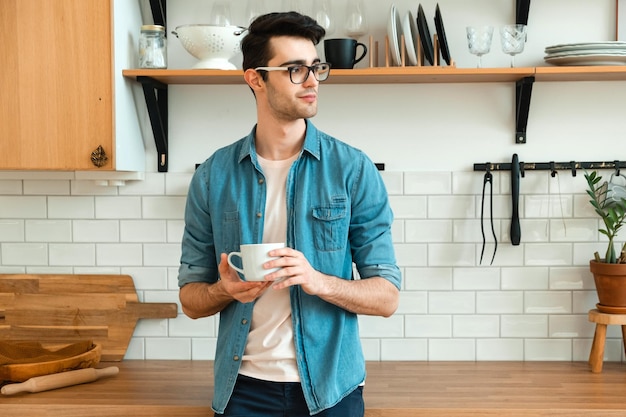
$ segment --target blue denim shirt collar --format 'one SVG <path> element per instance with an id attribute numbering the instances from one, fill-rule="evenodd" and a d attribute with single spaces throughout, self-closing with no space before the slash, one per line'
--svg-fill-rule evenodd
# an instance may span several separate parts
<path id="1" fill-rule="evenodd" d="M 306 127 L 306 133 L 302 151 L 308 153 L 319 160 L 321 157 L 321 148 L 320 139 L 318 135 L 318 131 L 308 119 L 305 119 Z M 250 157 L 253 161 L 254 165 L 258 167 L 258 162 L 256 156 L 255 138 L 256 130 L 256 125 L 251 132 L 243 140 L 240 153 L 239 152 L 238 162 L 241 163 L 246 157 Z"/>

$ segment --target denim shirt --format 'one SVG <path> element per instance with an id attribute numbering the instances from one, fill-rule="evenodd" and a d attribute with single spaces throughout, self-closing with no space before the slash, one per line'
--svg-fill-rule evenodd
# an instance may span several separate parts
<path id="1" fill-rule="evenodd" d="M 378 276 L 388 280 L 399 289 L 401 278 L 396 262 L 390 230 L 393 218 L 384 184 L 374 164 L 364 153 L 319 131 L 307 120 L 306 136 L 301 153 L 290 169 L 287 180 L 287 246 L 302 252 L 315 270 L 348 280 L 353 279 L 353 262 L 361 279 Z M 219 279 L 218 266 L 220 254 L 239 250 L 240 244 L 261 243 L 263 234 L 266 193 L 265 180 L 256 155 L 254 129 L 249 135 L 231 145 L 217 151 L 197 169 L 191 181 L 187 200 L 179 281 L 179 287 L 192 282 L 214 283 Z M 304 395 L 311 414 L 315 414 L 335 405 L 365 380 L 365 362 L 359 338 L 357 315 L 304 292 L 299 286 L 292 286 L 290 292 L 296 359 Z M 254 304 L 233 301 L 220 313 L 219 328 L 214 367 L 215 377 L 213 408 L 217 413 L 223 413 L 234 387 L 248 335 Z"/>

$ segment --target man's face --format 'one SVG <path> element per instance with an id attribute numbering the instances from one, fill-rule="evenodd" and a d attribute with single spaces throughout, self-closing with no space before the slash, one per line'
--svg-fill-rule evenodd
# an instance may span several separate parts
<path id="1" fill-rule="evenodd" d="M 287 121 L 291 121 L 315 116 L 317 112 L 317 95 L 319 82 L 315 78 L 313 74 L 309 72 L 307 80 L 301 84 L 292 84 L 288 71 L 273 71 L 268 73 L 266 82 L 267 94 L 266 99 L 271 112 L 278 118 Z M 308 39 L 292 37 L 274 37 L 269 43 L 274 55 L 266 66 L 287 67 L 293 65 L 300 64 L 309 66 L 320 61 L 314 44 Z"/>

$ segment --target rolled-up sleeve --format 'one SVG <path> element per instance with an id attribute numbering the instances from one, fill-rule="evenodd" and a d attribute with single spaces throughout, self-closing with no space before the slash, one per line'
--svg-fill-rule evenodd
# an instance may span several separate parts
<path id="1" fill-rule="evenodd" d="M 202 165 L 195 173 L 190 183 L 185 210 L 185 224 L 181 247 L 181 258 L 178 277 L 179 288 L 191 282 L 216 282 L 218 277 L 217 262 L 213 237 L 213 231 L 209 209 L 208 195 L 207 166 Z"/>
<path id="2" fill-rule="evenodd" d="M 391 231 L 393 219 L 393 213 L 389 203 L 387 191 L 380 174 L 371 160 L 366 155 L 362 154 L 360 174 L 354 187 L 350 240 L 353 253 L 353 260 L 361 278 L 368 278 L 378 276 L 388 280 L 400 290 L 401 284 L 401 274 L 396 262 L 395 253 Z"/>

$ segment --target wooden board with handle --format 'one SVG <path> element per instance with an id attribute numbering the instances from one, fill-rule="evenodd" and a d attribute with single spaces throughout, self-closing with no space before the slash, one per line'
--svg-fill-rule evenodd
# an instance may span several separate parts
<path id="1" fill-rule="evenodd" d="M 123 359 L 139 319 L 175 318 L 177 314 L 177 303 L 141 303 L 138 298 L 132 277 L 128 275 L 62 275 L 0 274 L 0 340 L 11 341 L 38 341 L 44 343 L 70 343 L 86 339 L 91 339 L 102 346 L 102 361 L 119 361 Z"/>

